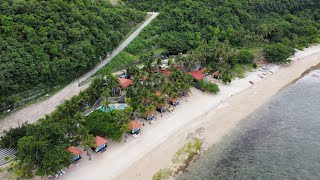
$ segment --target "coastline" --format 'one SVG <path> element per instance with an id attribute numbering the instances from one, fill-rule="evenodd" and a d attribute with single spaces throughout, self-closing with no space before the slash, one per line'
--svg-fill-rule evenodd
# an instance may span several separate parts
<path id="1" fill-rule="evenodd" d="M 282 65 L 280 69 L 275 68 L 273 73 L 262 79 L 255 81 L 254 85 L 248 87 L 225 98 L 225 100 L 217 105 L 208 102 L 209 109 L 193 120 L 193 122 L 174 132 L 165 141 L 161 143 L 155 148 L 140 158 L 136 162 L 132 164 L 118 176 L 114 177 L 116 179 L 152 179 L 152 176 L 161 169 L 168 168 L 175 170 L 179 167 L 171 161 L 177 151 L 192 138 L 200 138 L 203 142 L 203 146 L 202 151 L 206 151 L 211 146 L 218 143 L 222 140 L 225 135 L 232 131 L 237 124 L 270 100 L 277 93 L 294 82 L 316 66 L 318 67 L 320 62 L 320 46 L 318 45 L 307 48 L 303 51 L 298 51 L 292 59 L 293 61 L 287 65 Z M 246 78 L 234 81 L 230 86 L 238 85 L 237 83 L 242 80 L 247 80 L 258 74 L 255 72 L 250 72 Z M 210 95 L 206 94 L 207 100 L 210 101 Z M 224 87 L 220 90 L 224 93 Z M 194 109 L 199 109 L 196 105 Z M 216 99 L 220 96 L 218 94 L 216 98 Z"/>

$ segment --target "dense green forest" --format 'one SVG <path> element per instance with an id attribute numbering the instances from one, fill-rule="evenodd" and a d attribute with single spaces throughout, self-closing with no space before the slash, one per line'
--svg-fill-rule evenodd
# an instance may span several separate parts
<path id="1" fill-rule="evenodd" d="M 138 23 L 143 20 L 145 13 L 138 11 L 129 9 L 124 6 L 113 7 L 107 0 L 92 1 L 88 0 L 4 0 L 0 2 L 0 62 L 0 111 L 11 107 L 22 98 L 19 93 L 36 92 L 40 89 L 51 87 L 72 81 L 78 76 L 89 70 L 99 62 L 99 57 L 105 55 L 117 46 L 127 32 Z"/>
<path id="2" fill-rule="evenodd" d="M 208 47 L 213 46 L 217 47 L 221 44 L 225 44 L 232 49 L 238 50 L 243 49 L 257 48 L 262 49 L 267 45 L 279 44 L 275 47 L 281 47 L 285 46 L 293 48 L 301 48 L 306 46 L 311 43 L 319 42 L 320 14 L 320 1 L 316 0 L 160 0 L 125 0 L 126 5 L 139 10 L 150 11 L 159 11 L 160 14 L 156 20 L 128 46 L 123 56 L 132 57 L 132 56 L 141 57 L 147 56 L 149 52 L 153 52 L 154 54 L 163 53 L 174 55 L 181 53 L 193 53 L 193 51 L 199 51 L 204 54 Z M 217 62 L 219 57 L 217 56 L 210 59 L 212 66 Z"/>

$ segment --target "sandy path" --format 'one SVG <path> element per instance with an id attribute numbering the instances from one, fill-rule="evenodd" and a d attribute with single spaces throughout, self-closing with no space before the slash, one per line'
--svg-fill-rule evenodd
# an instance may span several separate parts
<path id="1" fill-rule="evenodd" d="M 49 114 L 54 111 L 56 107 L 63 103 L 65 100 L 69 99 L 80 92 L 84 90 L 88 87 L 90 83 L 87 83 L 81 86 L 78 86 L 78 80 L 75 80 L 68 85 L 57 93 L 49 98 L 43 101 L 37 102 L 18 110 L 3 118 L 0 122 L 0 134 L 5 130 L 9 129 L 11 127 L 15 127 L 24 122 L 34 123 L 39 119 L 44 117 L 47 114 Z M 136 31 L 132 34 L 118 47 L 113 51 L 109 57 L 105 59 L 98 65 L 93 69 L 78 79 L 81 82 L 87 79 L 108 63 L 117 55 L 128 45 L 131 43 L 134 38 L 138 36 L 141 31 L 157 17 L 159 13 L 151 12 L 152 16 L 145 21 Z"/>
<path id="2" fill-rule="evenodd" d="M 309 68 L 320 63 L 320 46 L 315 46 L 304 51 L 296 53 L 292 64 L 282 67 L 277 70 L 277 67 L 272 67 L 273 74 L 269 73 L 265 78 L 261 79 L 258 75 L 265 74 L 265 72 L 257 71 L 251 73 L 244 79 L 234 81 L 231 85 L 227 86 L 222 85 L 220 94 L 216 96 L 212 95 L 200 95 L 196 93 L 193 94 L 190 101 L 195 100 L 196 104 L 192 105 L 193 109 L 183 107 L 182 112 L 174 121 L 184 121 L 180 127 L 175 131 L 170 134 L 166 134 L 168 138 L 159 142 L 157 146 L 144 155 L 134 163 L 126 166 L 122 172 L 114 179 L 119 179 L 123 180 L 130 179 L 138 179 L 140 180 L 151 179 L 156 172 L 162 168 L 173 167 L 171 160 L 174 155 L 183 145 L 187 143 L 190 137 L 197 137 L 204 140 L 204 149 L 218 142 L 228 133 L 243 119 L 252 113 L 265 103 L 280 90 L 291 82 L 300 77 L 303 72 Z M 254 85 L 249 85 L 248 80 L 255 81 Z M 188 117 L 191 111 L 194 114 L 193 117 Z M 135 151 L 137 147 L 133 147 L 130 151 Z M 143 144 L 134 143 L 138 146 L 143 146 Z M 153 137 L 160 136 L 157 134 L 153 134 Z M 197 104 L 202 100 L 202 105 Z M 124 157 L 117 157 L 120 160 Z M 110 179 L 108 178 L 99 178 L 102 179 Z M 224 98 L 226 100 L 221 102 Z M 85 174 L 86 172 L 80 173 Z"/>

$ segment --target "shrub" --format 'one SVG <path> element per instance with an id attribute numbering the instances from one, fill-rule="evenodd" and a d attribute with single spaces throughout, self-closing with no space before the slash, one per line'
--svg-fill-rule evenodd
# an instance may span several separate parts
<path id="1" fill-rule="evenodd" d="M 237 56 L 238 62 L 244 64 L 246 64 L 253 63 L 254 59 L 254 55 L 250 52 L 246 50 L 243 50 L 239 52 Z"/>
<path id="2" fill-rule="evenodd" d="M 266 60 L 272 63 L 285 63 L 290 61 L 289 57 L 293 55 L 295 51 L 294 48 L 288 45 L 283 44 L 279 43 L 275 44 L 274 44 L 266 46 L 263 50 L 264 56 Z"/>
<path id="3" fill-rule="evenodd" d="M 209 82 L 205 82 L 204 80 L 202 80 L 198 81 L 199 90 L 200 89 L 208 92 L 215 93 L 215 94 L 219 92 L 220 90 L 217 84 Z"/>
<path id="4" fill-rule="evenodd" d="M 168 179 L 172 174 L 174 172 L 170 169 L 166 168 L 167 169 L 162 169 L 157 172 L 152 178 L 152 180 L 164 180 Z"/>

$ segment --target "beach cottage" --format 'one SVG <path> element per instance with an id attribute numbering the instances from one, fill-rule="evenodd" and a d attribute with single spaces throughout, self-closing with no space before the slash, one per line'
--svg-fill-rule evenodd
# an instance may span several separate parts
<path id="1" fill-rule="evenodd" d="M 118 78 L 119 81 L 121 86 L 123 87 L 121 88 L 127 88 L 128 86 L 133 84 L 133 81 L 130 79 L 122 78 Z"/>
<path id="2" fill-rule="evenodd" d="M 96 153 L 97 152 L 98 152 L 107 147 L 107 142 L 109 141 L 99 136 L 96 136 L 95 138 L 95 142 L 96 148 L 94 149 Z"/>
<path id="3" fill-rule="evenodd" d="M 140 130 L 141 126 L 141 123 L 140 123 L 136 121 L 132 120 L 129 124 L 130 131 L 133 135 L 134 134 L 140 131 L 141 129 Z"/>
<path id="4" fill-rule="evenodd" d="M 179 101 L 176 100 L 170 97 L 168 97 L 167 100 L 168 104 L 175 106 L 178 106 L 179 105 Z"/>
<path id="5" fill-rule="evenodd" d="M 218 71 L 214 71 L 216 72 L 212 73 L 213 78 L 220 79 L 222 78 L 220 77 L 222 77 L 220 72 Z"/>
<path id="6" fill-rule="evenodd" d="M 198 81 L 203 79 L 205 76 L 203 72 L 199 70 L 195 71 L 192 71 L 187 74 L 189 74 L 193 76 L 195 80 L 199 80 Z"/>
<path id="7" fill-rule="evenodd" d="M 76 161 L 80 159 L 81 158 L 80 154 L 83 152 L 74 146 L 71 146 L 66 149 L 66 150 L 74 155 L 75 156 L 71 159 L 74 161 Z"/>

